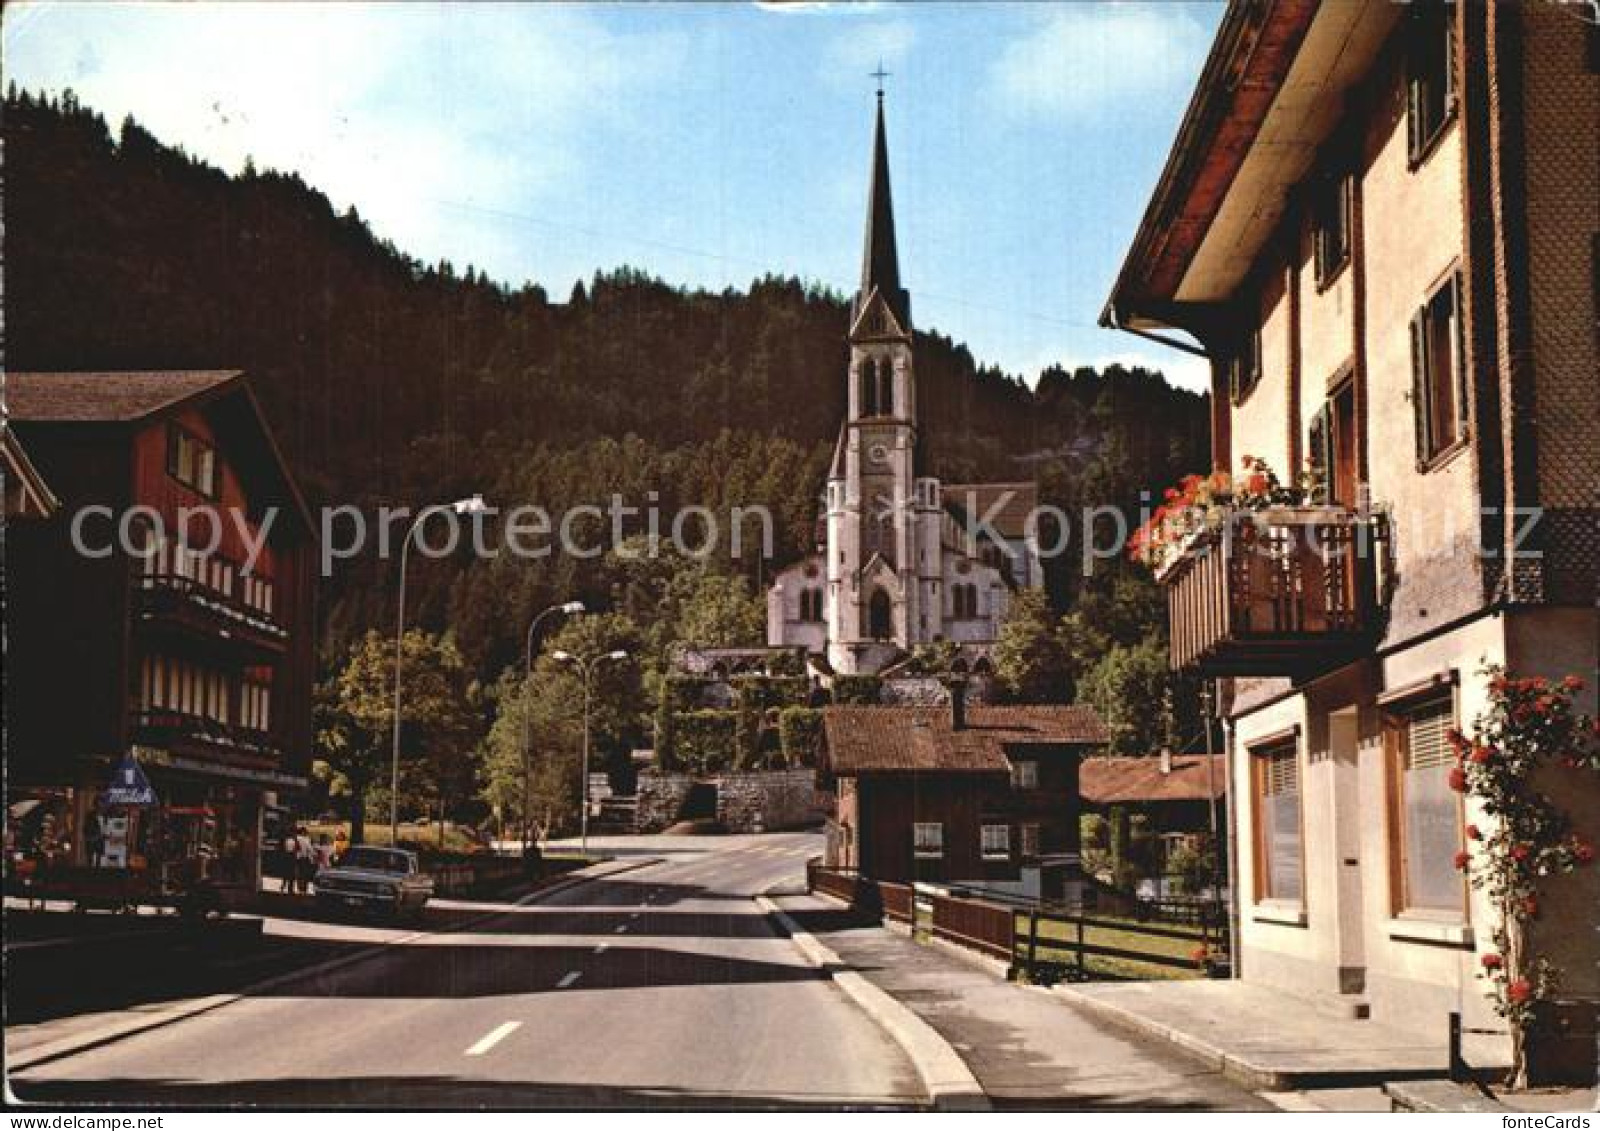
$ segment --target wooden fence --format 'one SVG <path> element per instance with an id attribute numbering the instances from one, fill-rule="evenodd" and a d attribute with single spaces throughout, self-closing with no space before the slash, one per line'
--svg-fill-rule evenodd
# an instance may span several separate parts
<path id="1" fill-rule="evenodd" d="M 1065 978 L 1129 980 L 1211 977 L 1226 967 L 1225 917 L 1220 906 L 1195 912 L 1192 922 L 1155 922 L 1105 911 L 1087 912 L 1079 908 L 1047 908 L 1008 896 L 978 897 L 970 887 L 953 892 L 933 887 L 875 881 L 856 872 L 825 868 L 813 860 L 807 867 L 809 889 L 845 901 L 858 911 L 912 925 L 916 936 L 939 938 L 1008 962 L 1012 975 L 1044 983 Z"/>

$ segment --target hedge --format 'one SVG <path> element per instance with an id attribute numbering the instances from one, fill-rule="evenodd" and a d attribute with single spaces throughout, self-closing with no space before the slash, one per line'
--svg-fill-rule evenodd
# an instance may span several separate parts
<path id="1" fill-rule="evenodd" d="M 820 756 L 823 734 L 822 712 L 815 708 L 792 706 L 781 710 L 778 720 L 778 733 L 784 764 L 789 767 L 815 766 Z"/>
<path id="2" fill-rule="evenodd" d="M 841 675 L 835 676 L 832 689 L 834 703 L 844 705 L 876 705 L 880 701 L 882 682 L 881 677 L 874 675 Z"/>

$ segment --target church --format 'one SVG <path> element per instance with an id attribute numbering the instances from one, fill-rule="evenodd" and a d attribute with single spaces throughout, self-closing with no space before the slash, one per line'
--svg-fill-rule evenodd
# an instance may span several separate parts
<path id="1" fill-rule="evenodd" d="M 840 427 L 823 496 L 825 534 L 818 552 L 780 572 L 768 593 L 768 645 L 805 649 L 815 670 L 825 675 L 880 673 L 901 663 L 919 646 L 948 640 L 958 645 L 957 667 L 984 671 L 1015 588 L 1043 584 L 1037 544 L 1029 523 L 1037 498 L 1034 482 L 946 485 L 927 473 L 920 456 L 910 295 L 900 281 L 885 131 L 882 89 L 878 96 L 861 279 L 850 310 L 847 415 Z"/>

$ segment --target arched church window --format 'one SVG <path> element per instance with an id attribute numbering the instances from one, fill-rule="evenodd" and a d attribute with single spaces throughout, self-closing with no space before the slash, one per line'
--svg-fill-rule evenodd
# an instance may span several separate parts
<path id="1" fill-rule="evenodd" d="M 862 361 L 861 370 L 860 416 L 878 416 L 878 364 L 875 358 L 867 357 Z"/>
<path id="2" fill-rule="evenodd" d="M 894 380 L 893 365 L 885 359 L 878 367 L 878 388 L 877 401 L 881 415 L 891 416 L 895 413 L 894 400 Z"/>
<path id="3" fill-rule="evenodd" d="M 892 634 L 892 603 L 887 592 L 880 588 L 874 591 L 868 606 L 868 634 L 872 639 L 881 640 L 888 639 Z"/>
<path id="4" fill-rule="evenodd" d="M 821 590 L 817 588 L 808 588 L 801 591 L 800 598 L 800 620 L 808 622 L 819 622 L 823 620 L 823 595 Z"/>

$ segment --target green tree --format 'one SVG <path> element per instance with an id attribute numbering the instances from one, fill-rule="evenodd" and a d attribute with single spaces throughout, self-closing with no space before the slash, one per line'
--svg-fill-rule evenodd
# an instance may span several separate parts
<path id="1" fill-rule="evenodd" d="M 496 711 L 485 745 L 483 797 L 503 823 L 520 833 L 525 829 L 537 837 L 572 827 L 578 812 L 580 782 L 581 698 L 573 695 L 570 677 L 551 678 L 548 669 L 525 679 L 517 669 L 509 669 L 490 692 Z"/>
<path id="2" fill-rule="evenodd" d="M 442 818 L 447 807 L 472 791 L 482 723 L 475 692 L 458 651 L 449 641 L 413 628 L 404 635 L 401 651 L 402 695 L 400 749 L 401 780 L 400 809 L 414 812 L 436 806 Z M 325 710 L 319 736 L 330 771 L 343 776 L 349 784 L 353 823 L 364 834 L 364 807 L 377 789 L 388 790 L 394 702 L 394 641 L 369 631 L 352 647 L 335 681 L 332 701 Z"/>
<path id="3" fill-rule="evenodd" d="M 675 632 L 678 642 L 699 647 L 757 647 L 765 643 L 766 621 L 765 601 L 754 593 L 744 577 L 718 574 L 700 566 L 694 573 L 683 575 L 682 585 L 687 591 L 679 610 Z"/>
<path id="4" fill-rule="evenodd" d="M 997 678 L 1007 697 L 1020 703 L 1059 703 L 1071 701 L 1072 693 L 1069 653 L 1056 631 L 1056 624 L 1045 592 L 1027 588 L 1014 595 L 995 648 L 995 669 Z"/>
<path id="5" fill-rule="evenodd" d="M 1084 675 L 1079 698 L 1095 707 L 1110 733 L 1109 753 L 1133 756 L 1155 754 L 1168 739 L 1167 708 L 1175 683 L 1170 672 L 1166 645 L 1158 637 L 1150 637 L 1133 646 L 1115 645 Z M 1197 733 L 1192 730 L 1175 734 L 1181 746 L 1184 735 Z"/>

